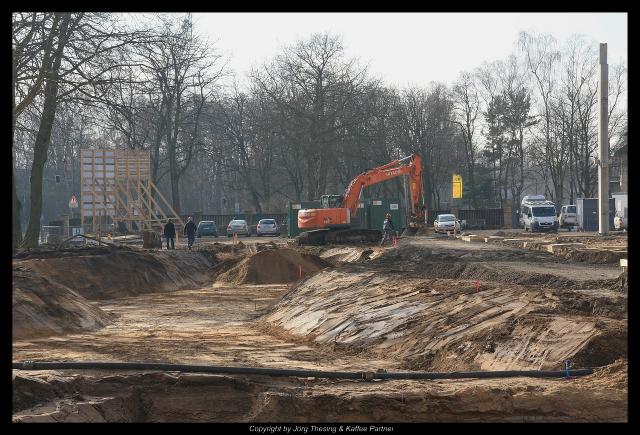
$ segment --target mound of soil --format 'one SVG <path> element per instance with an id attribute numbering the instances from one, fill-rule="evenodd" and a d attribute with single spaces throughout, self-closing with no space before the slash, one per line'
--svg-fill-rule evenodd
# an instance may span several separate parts
<path id="1" fill-rule="evenodd" d="M 531 237 L 529 238 L 541 237 L 545 234 L 543 233 L 527 233 L 523 232 L 505 231 L 500 230 L 500 231 L 495 232 L 491 235 L 496 236 L 512 238 L 520 238 Z"/>
<path id="2" fill-rule="evenodd" d="M 594 367 L 603 366 L 619 359 L 628 359 L 628 336 L 626 327 L 613 327 L 607 326 L 599 334 L 593 338 L 574 356 L 572 360 L 576 366 L 583 367 Z"/>
<path id="3" fill-rule="evenodd" d="M 90 300 L 103 300 L 154 292 L 170 291 L 198 286 L 208 281 L 211 275 L 208 270 L 215 261 L 215 253 L 207 252 L 169 251 L 154 252 L 120 249 L 100 250 L 98 255 L 91 254 L 27 259 L 14 261 L 15 264 L 32 271 L 38 275 L 69 288 Z"/>
<path id="4" fill-rule="evenodd" d="M 616 281 L 617 281 L 613 288 L 618 290 L 621 291 L 628 291 L 628 274 L 627 272 L 623 272 Z"/>
<path id="5" fill-rule="evenodd" d="M 300 278 L 300 274 L 306 276 L 333 265 L 325 260 L 314 255 L 302 253 L 289 248 L 277 248 L 275 249 L 265 249 L 239 261 L 232 267 L 218 275 L 217 281 L 239 284 L 274 284 L 294 282 Z M 229 265 L 234 260 L 229 260 Z"/>
<path id="6" fill-rule="evenodd" d="M 378 258 L 321 272 L 293 287 L 262 319 L 266 323 L 321 346 L 329 345 L 343 352 L 370 352 L 374 358 L 380 355 L 399 359 L 409 370 L 459 370 L 558 369 L 566 358 L 575 359 L 581 367 L 606 364 L 626 355 L 626 348 L 615 333 L 626 329 L 626 294 L 610 290 L 624 281 L 608 268 L 595 272 L 584 265 L 536 264 L 539 253 L 497 249 L 456 249 L 457 244 L 434 242 L 426 244 L 407 243 L 386 251 Z M 613 338 L 610 350 L 600 349 L 607 343 L 606 337 Z"/>
<path id="7" fill-rule="evenodd" d="M 594 374 L 583 378 L 584 381 L 588 382 L 592 385 L 596 385 L 607 388 L 612 388 L 622 390 L 628 389 L 628 363 L 627 359 L 620 359 L 602 368 L 595 370 Z"/>
<path id="8" fill-rule="evenodd" d="M 132 248 L 125 246 L 97 246 L 95 245 L 67 246 L 60 248 L 50 245 L 42 245 L 38 247 L 18 252 L 13 255 L 14 260 L 32 259 L 55 258 L 74 256 L 83 256 L 90 255 L 94 256 L 101 255 L 106 255 L 118 251 L 124 251 L 131 252 Z"/>
<path id="9" fill-rule="evenodd" d="M 415 235 L 416 236 L 429 236 L 434 234 L 434 228 L 432 227 L 419 227 L 416 232 Z"/>
<path id="10" fill-rule="evenodd" d="M 382 255 L 385 249 L 376 247 L 374 248 L 368 248 L 345 246 L 347 247 L 336 247 L 328 249 L 319 254 L 320 257 L 335 264 L 348 263 L 354 263 L 366 261 L 376 258 Z"/>
<path id="11" fill-rule="evenodd" d="M 111 323 L 109 315 L 80 295 L 69 288 L 54 281 L 21 267 L 14 267 L 13 271 L 12 316 L 13 325 L 12 332 L 13 339 L 17 340 L 66 333 L 99 329 Z"/>
<path id="12" fill-rule="evenodd" d="M 597 264 L 611 264 L 618 263 L 621 258 L 626 258 L 628 254 L 626 252 L 619 252 L 608 250 L 595 250 L 577 249 L 575 250 L 568 250 L 564 255 L 564 257 L 573 261 Z"/>

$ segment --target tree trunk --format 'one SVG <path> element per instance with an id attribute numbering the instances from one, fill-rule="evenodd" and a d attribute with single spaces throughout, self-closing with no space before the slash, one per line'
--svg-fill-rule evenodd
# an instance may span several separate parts
<path id="1" fill-rule="evenodd" d="M 12 246 L 14 250 L 21 244 L 22 240 L 22 233 L 20 221 L 21 216 L 22 206 L 17 194 L 17 189 L 15 181 L 15 175 L 12 167 L 12 180 L 13 202 L 12 225 L 12 236 Z"/>
<path id="2" fill-rule="evenodd" d="M 15 174 L 14 169 L 16 165 L 12 164 L 12 212 L 12 248 L 15 249 L 22 243 L 22 232 L 20 220 L 21 216 L 22 206 L 17 194 L 17 187 L 15 181 Z M 15 97 L 16 69 L 14 61 L 13 66 L 12 102 L 13 106 L 12 115 L 12 135 L 15 135 L 16 116 L 15 111 Z"/>
<path id="3" fill-rule="evenodd" d="M 178 165 L 176 152 L 179 129 L 179 126 L 181 110 L 180 92 L 178 90 L 175 101 L 175 109 L 173 123 L 174 124 L 167 129 L 167 149 L 168 153 L 170 178 L 172 197 L 172 206 L 177 215 L 180 215 L 181 211 L 179 187 L 179 181 L 180 175 Z"/>
<path id="4" fill-rule="evenodd" d="M 172 198 L 172 206 L 175 212 L 180 216 L 180 209 L 179 180 L 179 176 L 175 159 L 175 146 L 171 146 L 169 150 L 170 179 Z"/>
<path id="5" fill-rule="evenodd" d="M 30 196 L 31 202 L 29 220 L 22 246 L 26 248 L 32 248 L 38 246 L 40 227 L 40 218 L 42 210 L 43 176 L 44 168 L 47 158 L 48 150 L 57 104 L 58 83 L 57 79 L 61 62 L 62 54 L 68 38 L 67 32 L 71 17 L 70 13 L 64 13 L 59 32 L 58 42 L 50 76 L 48 77 L 44 92 L 44 99 L 40 124 L 34 145 L 34 157 L 30 180 Z"/>

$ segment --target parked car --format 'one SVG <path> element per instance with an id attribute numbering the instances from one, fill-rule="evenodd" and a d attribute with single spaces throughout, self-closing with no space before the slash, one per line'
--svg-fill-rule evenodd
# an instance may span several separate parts
<path id="1" fill-rule="evenodd" d="M 198 238 L 205 236 L 211 236 L 218 237 L 218 232 L 214 221 L 200 221 L 198 224 L 196 234 Z"/>
<path id="2" fill-rule="evenodd" d="M 561 211 L 559 217 L 559 223 L 560 227 L 568 227 L 577 225 L 577 209 L 576 205 L 566 205 L 561 207 Z"/>
<path id="3" fill-rule="evenodd" d="M 455 215 L 451 214 L 441 214 L 437 216 L 434 222 L 434 229 L 436 233 L 441 233 L 439 232 L 445 233 L 449 231 L 454 231 L 452 230 L 460 231 L 460 222 L 457 220 Z"/>
<path id="4" fill-rule="evenodd" d="M 258 223 L 256 229 L 256 233 L 258 237 L 265 235 L 270 235 L 279 236 L 280 230 L 275 219 L 261 219 Z"/>
<path id="5" fill-rule="evenodd" d="M 250 234 L 250 230 L 246 220 L 233 220 L 228 224 L 227 231 L 227 236 L 231 238 L 233 234 L 244 235 L 249 238 Z"/>
<path id="6" fill-rule="evenodd" d="M 627 223 L 628 225 L 627 219 L 626 219 L 622 216 L 618 214 L 614 217 L 614 226 L 616 230 L 627 229 Z"/>

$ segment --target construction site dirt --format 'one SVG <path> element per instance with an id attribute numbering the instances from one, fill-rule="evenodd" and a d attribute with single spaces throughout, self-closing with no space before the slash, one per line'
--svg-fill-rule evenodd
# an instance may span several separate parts
<path id="1" fill-rule="evenodd" d="M 85 361 L 161 363 L 363 372 L 442 372 L 520 370 L 564 370 L 568 360 L 573 368 L 595 368 L 593 375 L 551 378 L 510 377 L 421 380 L 360 380 L 233 374 L 211 374 L 148 370 L 13 370 L 13 420 L 17 422 L 47 421 L 230 422 L 471 422 L 552 422 L 627 421 L 627 276 L 615 262 L 589 263 L 549 252 L 500 243 L 471 243 L 443 236 L 400 237 L 397 246 L 296 246 L 285 239 L 199 240 L 194 250 L 150 251 L 135 247 L 78 248 L 53 254 L 34 252 L 13 260 L 13 361 Z M 619 248 L 623 245 L 621 237 L 606 242 Z M 491 232 L 495 237 L 516 238 Z"/>

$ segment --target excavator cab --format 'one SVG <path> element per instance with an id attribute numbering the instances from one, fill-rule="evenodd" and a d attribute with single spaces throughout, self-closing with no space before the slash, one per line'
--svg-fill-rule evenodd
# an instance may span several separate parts
<path id="1" fill-rule="evenodd" d="M 341 195 L 323 195 L 320 200 L 321 204 L 321 208 L 325 209 L 328 208 L 341 208 L 344 200 L 344 197 Z"/>

